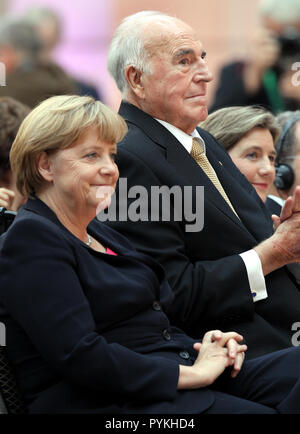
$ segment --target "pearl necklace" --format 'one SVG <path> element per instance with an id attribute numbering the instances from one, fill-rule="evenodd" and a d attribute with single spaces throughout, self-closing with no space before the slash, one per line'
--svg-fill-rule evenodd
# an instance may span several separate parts
<path id="1" fill-rule="evenodd" d="M 87 234 L 88 240 L 88 241 L 84 243 L 88 246 L 90 246 L 92 242 L 92 239 L 89 234 Z"/>

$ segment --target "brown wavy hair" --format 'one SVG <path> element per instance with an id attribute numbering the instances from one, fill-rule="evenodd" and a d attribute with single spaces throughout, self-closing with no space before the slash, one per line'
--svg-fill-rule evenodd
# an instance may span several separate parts
<path id="1" fill-rule="evenodd" d="M 1 185 L 1 181 L 6 181 L 9 173 L 11 169 L 9 159 L 10 150 L 19 128 L 23 120 L 27 115 L 30 111 L 30 108 L 16 100 L 10 97 L 1 97 L 0 100 L 0 187 Z"/>

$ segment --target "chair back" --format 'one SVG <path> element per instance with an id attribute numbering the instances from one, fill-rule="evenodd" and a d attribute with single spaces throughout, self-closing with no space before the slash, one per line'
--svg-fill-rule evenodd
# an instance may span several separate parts
<path id="1" fill-rule="evenodd" d="M 4 346 L 0 346 L 0 414 L 6 414 L 4 413 L 13 414 L 22 414 L 26 413 L 26 409 L 24 401 L 18 388 L 13 370 L 9 361 L 6 354 L 6 350 Z"/>
<path id="2" fill-rule="evenodd" d="M 0 414 L 21 414 L 26 413 L 26 408 L 17 385 L 13 369 L 7 357 L 5 345 L 5 338 L 4 342 L 0 341 Z M 16 215 L 16 212 L 10 211 L 0 207 L 0 235 L 4 233 L 9 227 L 13 221 Z"/>

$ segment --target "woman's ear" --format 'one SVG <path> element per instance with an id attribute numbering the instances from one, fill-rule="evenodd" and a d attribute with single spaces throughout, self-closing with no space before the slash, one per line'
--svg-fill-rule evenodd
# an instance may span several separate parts
<path id="1" fill-rule="evenodd" d="M 127 66 L 125 70 L 125 76 L 128 84 L 132 91 L 136 96 L 137 98 L 142 99 L 144 98 L 144 87 L 142 81 L 142 76 L 143 72 L 137 69 L 136 67 L 132 66 Z"/>
<path id="2" fill-rule="evenodd" d="M 53 180 L 53 176 L 51 160 L 49 156 L 46 152 L 42 152 L 38 157 L 37 160 L 37 167 L 40 174 L 46 181 L 50 182 Z"/>

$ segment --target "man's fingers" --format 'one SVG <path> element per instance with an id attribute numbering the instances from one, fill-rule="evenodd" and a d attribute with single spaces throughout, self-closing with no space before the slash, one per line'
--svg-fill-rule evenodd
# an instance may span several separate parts
<path id="1" fill-rule="evenodd" d="M 300 212 L 300 186 L 297 186 L 294 192 L 294 204 L 293 211 L 296 212 Z"/>
<path id="2" fill-rule="evenodd" d="M 285 204 L 283 205 L 280 217 L 281 222 L 285 221 L 286 219 L 290 218 L 293 212 L 294 206 L 294 198 L 290 196 L 285 202 Z"/>
<path id="3" fill-rule="evenodd" d="M 270 216 L 272 217 L 273 225 L 274 232 L 276 231 L 281 222 L 280 217 L 278 217 L 278 216 L 274 214 L 275 215 Z"/>

